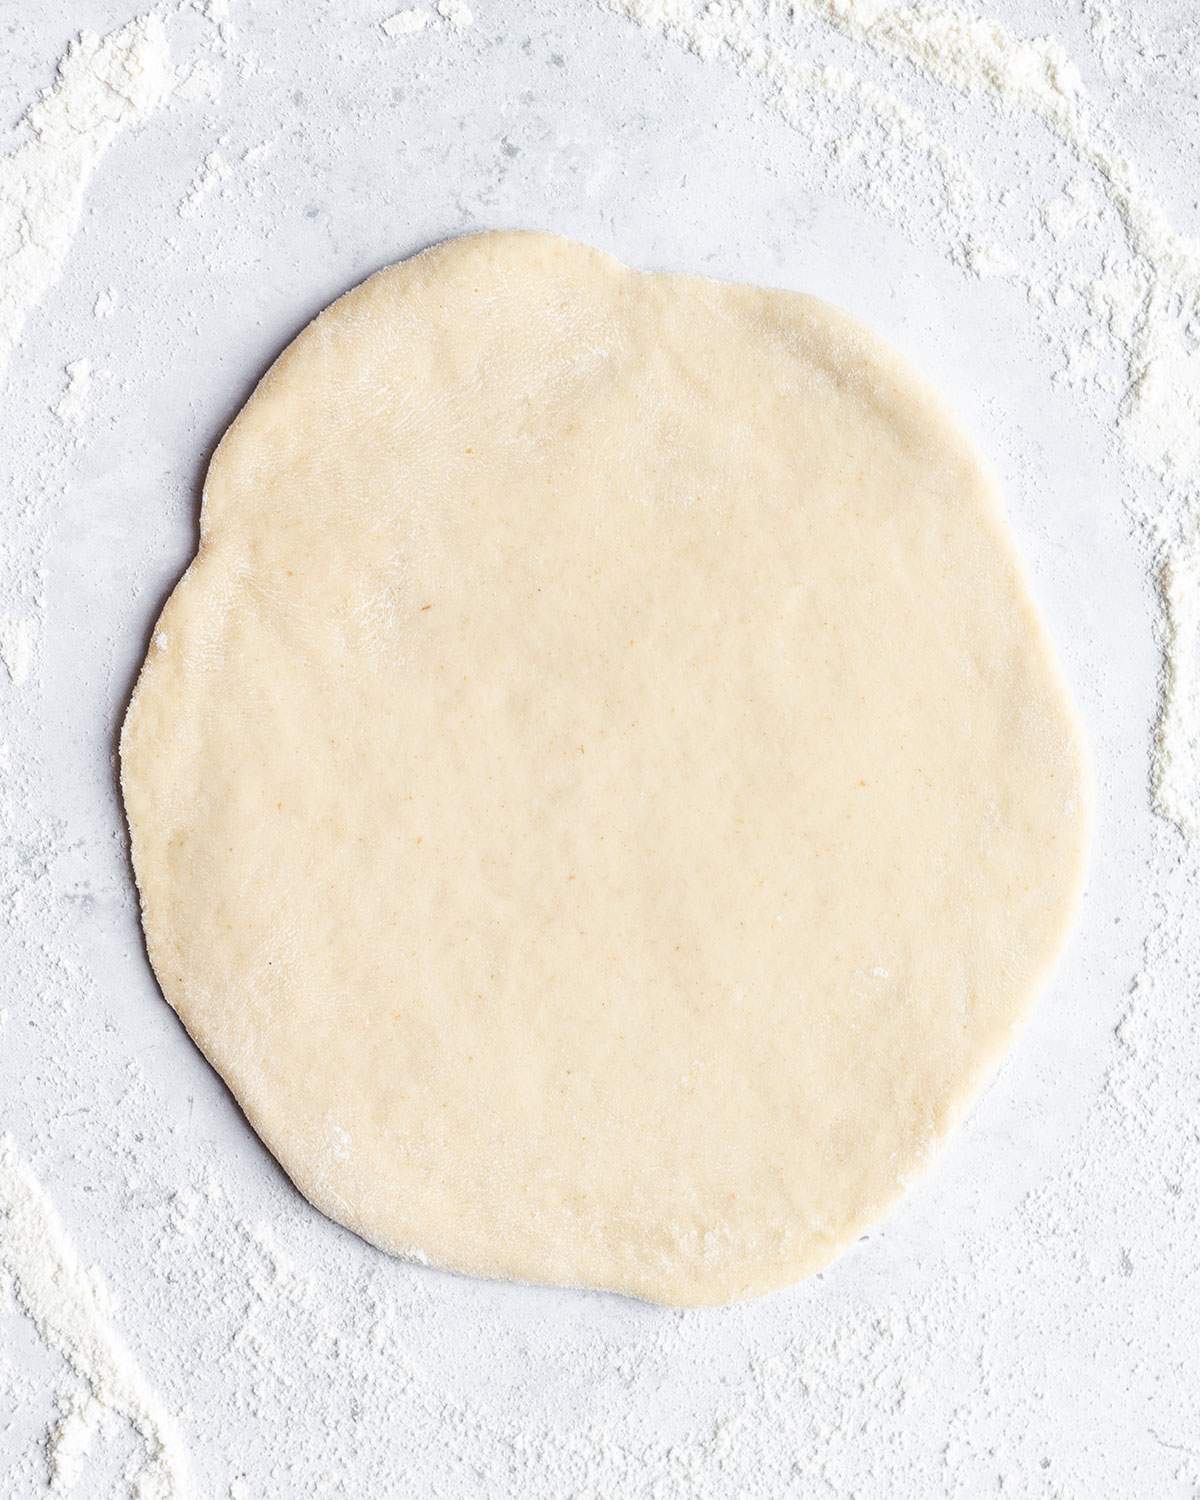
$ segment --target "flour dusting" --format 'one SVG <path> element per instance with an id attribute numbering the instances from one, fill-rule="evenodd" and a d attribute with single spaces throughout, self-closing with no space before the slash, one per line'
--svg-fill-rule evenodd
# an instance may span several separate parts
<path id="1" fill-rule="evenodd" d="M 50 1486 L 55 1493 L 71 1493 L 81 1479 L 92 1442 L 105 1410 L 91 1393 L 72 1392 L 63 1400 L 59 1419 L 51 1429 L 47 1443 L 47 1451 Z"/>
<path id="2" fill-rule="evenodd" d="M 186 218 L 197 213 L 207 197 L 219 192 L 232 176 L 232 169 L 221 148 L 227 144 L 227 138 L 222 138 L 221 144 L 206 154 L 192 181 L 188 191 L 179 204 L 179 213 Z"/>
<path id="3" fill-rule="evenodd" d="M 139 1500 L 180 1500 L 187 1494 L 186 1463 L 171 1417 L 166 1413 L 113 1328 L 106 1289 L 98 1274 L 83 1267 L 53 1205 L 19 1155 L 11 1136 L 0 1137 L 0 1267 L 10 1279 L 20 1306 L 48 1344 L 57 1350 L 88 1388 L 91 1400 L 74 1401 L 53 1430 L 50 1447 L 51 1477 L 59 1489 L 74 1485 L 102 1409 L 124 1418 L 138 1435 L 145 1452 L 131 1491 Z"/>
<path id="4" fill-rule="evenodd" d="M 5 668 L 12 686 L 21 687 L 28 681 L 31 672 L 38 627 L 38 617 L 34 614 L 0 617 L 0 660 Z"/>
<path id="5" fill-rule="evenodd" d="M 171 85 L 167 40 L 161 20 L 153 11 L 102 38 L 86 30 L 73 42 L 59 64 L 57 80 L 29 110 L 23 123 L 24 138 L 9 155 L 0 159 L 0 375 L 11 356 L 28 315 L 59 276 L 78 223 L 87 186 L 101 157 L 122 131 L 141 122 L 159 106 Z"/>
<path id="6" fill-rule="evenodd" d="M 82 358 L 70 362 L 65 366 L 66 383 L 62 393 L 52 408 L 54 415 L 62 422 L 68 424 L 78 424 L 87 413 L 90 402 L 93 380 L 92 365 L 90 359 Z"/>
<path id="7" fill-rule="evenodd" d="M 1025 1122 L 990 1105 L 1039 1063 L 1033 1041 L 1013 1058 L 950 1175 L 992 1134 L 1036 1159 L 1036 1191 L 980 1182 L 970 1222 L 948 1224 L 937 1204 L 943 1175 L 834 1273 L 758 1304 L 696 1315 L 464 1281 L 389 1261 L 319 1219 L 281 1179 L 183 1051 L 164 1054 L 168 1030 L 142 966 L 106 746 L 129 652 L 89 665 L 105 681 L 84 735 L 42 670 L 59 627 L 45 541 L 104 504 L 102 476 L 69 488 L 62 463 L 103 433 L 93 404 L 83 404 L 68 433 L 52 416 L 68 358 L 122 377 L 105 339 L 145 316 L 144 289 L 165 273 L 153 263 L 101 264 L 87 296 L 96 347 L 72 340 L 44 353 L 44 443 L 0 499 L 0 955 L 0 1058 L 17 1060 L 22 1148 L 50 1184 L 70 1170 L 96 1212 L 86 1242 L 107 1276 L 83 1270 L 51 1204 L 10 1141 L 0 1155 L 0 1491 L 176 1499 L 188 1491 L 215 1497 L 374 1495 L 778 1500 L 781 1495 L 1160 1496 L 1200 1494 L 1194 1232 L 1200 1209 L 1193 1126 L 1200 1113 L 1198 853 L 1159 818 L 1151 860 L 1090 926 L 1082 999 L 1058 985 L 1035 1021 L 1069 1070 L 1026 1092 L 1041 1115 Z M 1065 42 L 1012 29 L 1032 7 L 892 3 L 888 0 L 606 0 L 604 45 L 649 58 L 630 112 L 647 111 L 669 48 L 698 92 L 726 88 L 752 171 L 762 120 L 792 133 L 764 188 L 821 208 L 847 202 L 973 278 L 972 295 L 998 297 L 1056 365 L 1055 386 L 1106 428 L 1160 598 L 1163 663 L 1151 790 L 1163 818 L 1196 830 L 1200 719 L 1196 255 L 1113 126 L 1112 99 L 1193 95 L 1198 52 L 1126 0 L 1085 0 L 1054 12 Z M 234 107 L 312 158 L 289 214 L 339 212 L 331 116 L 287 91 L 286 12 L 262 66 L 241 41 L 227 0 L 193 0 L 152 14 L 74 44 L 0 165 L 0 366 L 65 264 L 96 163 L 121 132 L 145 121 L 171 145 L 182 121 L 199 122 L 167 202 L 186 202 L 216 149 L 228 167 L 169 228 L 203 245 L 228 227 L 228 198 L 250 181 L 240 142 L 219 145 Z M 311 21 L 322 82 L 360 33 L 363 59 L 384 54 L 392 73 L 358 119 L 382 131 L 390 86 L 463 91 L 485 117 L 493 77 L 423 76 L 426 42 L 459 34 L 433 5 Z M 525 155 L 494 154 L 515 175 L 533 158 L 556 185 L 577 167 L 600 175 L 609 143 L 589 136 L 532 70 L 495 121 Z M 586 95 L 594 60 L 571 13 L 503 26 L 489 5 L 462 44 L 495 68 L 532 57 Z M 490 176 L 463 210 L 462 226 L 516 212 Z M 130 493 L 93 534 L 108 567 L 122 547 L 104 525 L 144 523 Z M 412 197 L 388 204 L 398 243 L 425 231 Z M 1046 147 L 1035 173 L 1005 151 L 1030 125 Z M 61 734 L 87 742 L 56 774 L 41 741 Z M 1107 811 L 1132 819 L 1133 800 L 1106 788 Z M 420 147 L 416 132 L 396 150 L 397 178 Z M 101 596 L 119 617 L 135 582 Z M 212 289 L 224 296 L 229 264 L 216 258 Z M 186 1425 L 191 1452 L 183 1458 L 171 1417 Z M 135 1365 L 116 1324 L 146 1353 Z M 104 1284 L 125 1289 L 117 1319 Z M 109 944 L 135 955 L 118 972 Z"/>
<path id="8" fill-rule="evenodd" d="M 384 34 L 393 39 L 413 36 L 424 30 L 434 18 L 431 11 L 415 8 L 409 8 L 397 12 L 383 20 L 380 24 Z"/>
<path id="9" fill-rule="evenodd" d="M 474 23 L 474 14 L 462 0 L 438 0 L 437 12 L 449 25 L 454 31 L 462 31 L 471 27 Z"/>
<path id="10" fill-rule="evenodd" d="M 1164 665 L 1160 687 L 1160 710 L 1155 732 L 1156 750 L 1152 774 L 1152 787 L 1156 809 L 1189 836 L 1197 834 L 1200 815 L 1196 792 L 1200 782 L 1200 541 L 1193 537 L 1189 544 L 1173 548 L 1159 571 L 1159 588 L 1163 612 L 1162 625 Z"/>

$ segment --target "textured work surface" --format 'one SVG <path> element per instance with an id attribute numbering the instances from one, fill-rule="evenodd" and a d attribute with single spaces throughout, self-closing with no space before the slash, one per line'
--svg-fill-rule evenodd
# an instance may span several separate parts
<path id="1" fill-rule="evenodd" d="M 0 1260 L 17 1290 L 0 1303 L 0 1493 L 38 1495 L 53 1465 L 79 1496 L 128 1496 L 139 1469 L 160 1495 L 246 1497 L 425 1493 L 442 1496 L 980 1494 L 1191 1497 L 1200 1483 L 1195 1240 L 1198 1018 L 1195 853 L 1149 806 L 1160 647 L 1170 648 L 1159 800 L 1185 822 L 1194 806 L 1196 570 L 1186 501 L 1195 440 L 1195 251 L 1175 233 L 1194 230 L 1195 17 L 1191 4 L 1056 5 L 992 0 L 993 28 L 896 26 L 869 39 L 845 20 L 880 6 L 807 4 L 760 24 L 754 8 L 697 9 L 620 11 L 590 4 L 453 6 L 397 21 L 395 6 L 235 4 L 162 10 L 176 92 L 105 93 L 77 148 L 54 126 L 56 190 L 39 202 L 69 222 L 59 279 L 27 313 L 7 371 L 0 465 L 0 919 L 6 923 L 0 1003 Z M 209 451 L 273 355 L 332 297 L 380 266 L 454 232 L 520 224 L 571 234 L 639 265 L 805 289 L 850 309 L 952 391 L 977 442 L 997 462 L 1011 517 L 1097 755 L 1098 839 L 1079 929 L 1057 983 L 934 1178 L 830 1272 L 795 1290 L 727 1311 L 675 1314 L 608 1297 L 499 1286 L 396 1264 L 314 1214 L 280 1175 L 158 994 L 140 944 L 114 777 L 115 732 L 154 618 L 194 546 L 198 487 Z M 53 76 L 71 33 L 51 7 L 3 7 L 5 124 L 12 125 Z M 0 170 L 0 234 L 21 238 L 31 202 Z M 108 34 L 132 18 L 121 4 L 83 3 L 71 21 Z M 26 256 L 16 294 L 2 281 L 5 336 L 46 258 Z"/>

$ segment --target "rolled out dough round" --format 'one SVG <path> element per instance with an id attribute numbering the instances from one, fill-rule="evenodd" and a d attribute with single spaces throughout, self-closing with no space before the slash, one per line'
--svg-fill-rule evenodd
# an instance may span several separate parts
<path id="1" fill-rule="evenodd" d="M 895 354 L 838 311 L 803 295 L 632 271 L 590 248 L 539 234 L 489 234 L 453 241 L 372 277 L 322 314 L 278 359 L 223 439 L 206 478 L 199 551 L 162 613 L 123 729 L 122 775 L 149 954 L 163 991 L 274 1154 L 313 1205 L 381 1247 L 480 1275 L 607 1288 L 674 1305 L 727 1301 L 785 1285 L 823 1266 L 890 1206 L 998 1060 L 1058 953 L 1081 885 L 1087 798 L 1080 735 L 987 476 L 943 406 Z"/>

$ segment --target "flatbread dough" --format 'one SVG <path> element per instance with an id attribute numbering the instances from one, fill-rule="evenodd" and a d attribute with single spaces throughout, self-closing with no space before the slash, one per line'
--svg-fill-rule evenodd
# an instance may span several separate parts
<path id="1" fill-rule="evenodd" d="M 673 1305 L 722 1302 L 780 1287 L 822 1267 L 890 1206 L 997 1062 L 1060 949 L 1081 882 L 1087 803 L 1080 734 L 981 463 L 936 398 L 894 353 L 838 311 L 802 295 L 629 270 L 599 252 L 544 234 L 489 234 L 450 242 L 371 278 L 323 313 L 278 359 L 224 438 L 207 474 L 199 551 L 163 612 L 124 725 L 121 766 L 148 951 L 163 991 L 283 1167 L 315 1206 L 381 1247 L 480 1275 L 614 1289 Z"/>

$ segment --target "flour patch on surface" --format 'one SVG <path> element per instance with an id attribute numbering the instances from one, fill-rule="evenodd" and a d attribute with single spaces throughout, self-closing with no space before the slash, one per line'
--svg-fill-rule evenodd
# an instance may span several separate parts
<path id="1" fill-rule="evenodd" d="M 232 169 L 221 147 L 228 142 L 224 136 L 221 143 L 206 154 L 179 206 L 180 215 L 186 218 L 197 213 L 207 198 L 219 192 L 232 177 Z"/>
<path id="2" fill-rule="evenodd" d="M 86 1460 L 104 1411 L 100 1403 L 89 1393 L 75 1391 L 68 1394 L 63 1400 L 58 1421 L 51 1428 L 47 1441 L 47 1453 L 50 1487 L 55 1493 L 69 1493 L 74 1490 L 83 1474 Z"/>
<path id="3" fill-rule="evenodd" d="M 88 359 L 82 358 L 69 362 L 65 368 L 66 382 L 62 393 L 52 409 L 55 416 L 65 424 L 78 424 L 88 412 L 93 384 L 92 362 Z"/>
<path id="4" fill-rule="evenodd" d="M 433 12 L 416 8 L 408 8 L 397 12 L 382 21 L 379 25 L 386 36 L 395 39 L 414 36 L 427 28 L 433 19 Z"/>
<path id="5" fill-rule="evenodd" d="M 171 78 L 167 40 L 161 19 L 153 11 L 102 38 L 84 30 L 59 62 L 57 80 L 28 111 L 23 123 L 24 140 L 0 162 L 0 374 L 13 353 L 27 316 L 57 279 L 78 225 L 86 188 L 101 157 L 122 131 L 141 122 L 158 107 L 169 90 Z"/>
<path id="6" fill-rule="evenodd" d="M 32 615 L 0 617 L 0 659 L 3 663 L 12 686 L 21 687 L 28 681 L 32 668 L 38 631 L 38 616 Z"/>
<path id="7" fill-rule="evenodd" d="M 105 1284 L 96 1272 L 83 1267 L 53 1204 L 16 1149 L 11 1136 L 0 1137 L 0 1267 L 11 1279 L 18 1303 L 45 1342 L 58 1352 L 90 1391 L 91 1400 L 75 1401 L 55 1426 L 50 1445 L 51 1476 L 61 1488 L 76 1480 L 101 1408 L 124 1418 L 139 1438 L 144 1453 L 128 1492 L 139 1500 L 180 1500 L 187 1494 L 187 1461 L 171 1419 L 112 1326 L 112 1312 Z"/>
<path id="8" fill-rule="evenodd" d="M 1161 568 L 1159 582 L 1162 616 L 1164 665 L 1160 687 L 1160 708 L 1155 733 L 1156 754 L 1153 765 L 1152 786 L 1156 809 L 1189 836 L 1197 833 L 1197 790 L 1200 786 L 1200 544 L 1194 538 L 1190 545 L 1175 547 Z"/>
<path id="9" fill-rule="evenodd" d="M 449 25 L 454 31 L 463 31 L 471 27 L 474 23 L 474 14 L 462 0 L 438 0 L 437 12 Z"/>

